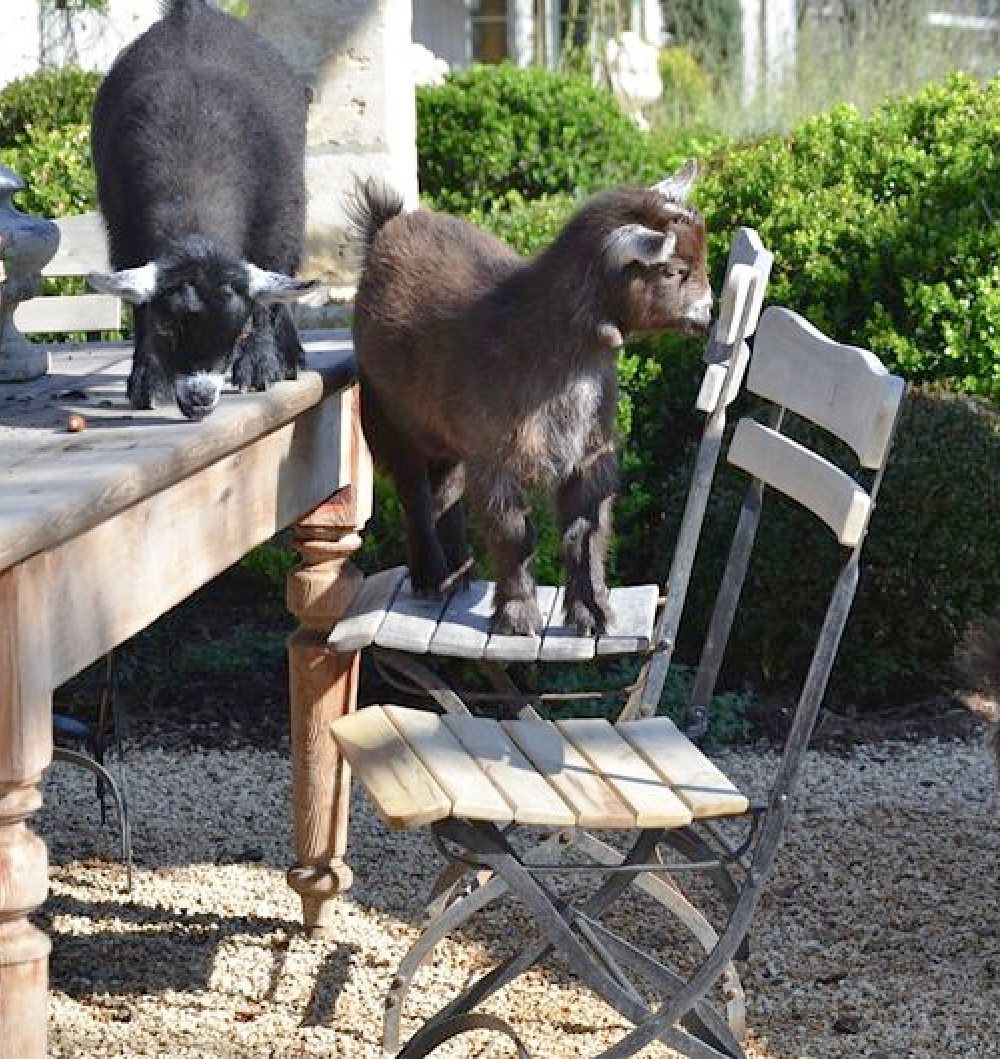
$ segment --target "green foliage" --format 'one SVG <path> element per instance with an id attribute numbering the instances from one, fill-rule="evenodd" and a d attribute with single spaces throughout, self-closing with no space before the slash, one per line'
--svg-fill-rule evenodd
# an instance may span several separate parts
<path id="1" fill-rule="evenodd" d="M 275 538 L 260 545 L 247 554 L 241 561 L 240 565 L 255 574 L 275 591 L 279 596 L 283 595 L 285 582 L 288 575 L 298 564 L 298 556 L 294 549 L 280 538 Z"/>
<path id="2" fill-rule="evenodd" d="M 713 238 L 713 261 L 724 262 L 724 244 L 735 224 L 752 224 L 777 255 L 770 299 L 795 306 L 824 330 L 868 346 L 914 382 L 939 381 L 965 392 L 1000 397 L 1000 230 L 1000 156 L 993 148 L 1000 131 L 1000 79 L 985 85 L 957 75 L 944 83 L 927 86 L 913 97 L 887 102 L 867 119 L 847 104 L 799 124 L 788 138 L 771 138 L 728 154 L 703 184 L 699 194 Z"/>
<path id="3" fill-rule="evenodd" d="M 831 700 L 844 709 L 870 709 L 953 687 L 952 650 L 971 618 L 1000 606 L 1000 426 L 989 405 L 972 397 L 1000 398 L 1000 159 L 1000 83 L 956 77 L 877 107 L 868 117 L 847 104 L 802 122 L 786 137 L 774 136 L 722 152 L 719 135 L 644 136 L 629 127 L 627 174 L 620 153 L 567 159 L 568 147 L 549 127 L 569 121 L 521 105 L 509 82 L 523 72 L 493 69 L 452 80 L 439 97 L 422 91 L 420 142 L 439 180 L 424 185 L 436 206 L 467 214 L 525 254 L 539 249 L 561 228 L 581 193 L 628 179 L 635 182 L 671 171 L 686 156 L 699 156 L 709 169 L 696 194 L 708 225 L 716 290 L 735 226 L 752 225 L 776 256 L 768 301 L 791 305 L 829 334 L 867 346 L 916 385 L 908 402 L 869 540 L 864 573 L 831 688 Z M 661 336 L 630 342 L 619 356 L 621 459 L 625 481 L 615 509 L 617 536 L 612 568 L 621 582 L 665 579 L 702 422 L 692 408 L 701 373 L 701 342 Z M 773 498 L 767 505 L 781 507 L 763 533 L 724 679 L 725 686 L 766 692 L 786 690 L 805 658 L 819 620 L 820 584 L 832 568 L 836 552 L 806 514 Z M 687 608 L 677 663 L 692 663 L 743 487 L 723 472 L 712 500 Z M 550 519 L 542 515 L 537 568 L 544 578 L 560 577 L 557 538 Z M 716 711 L 738 730 L 747 717 L 744 695 Z M 388 508 L 396 562 L 404 556 L 398 508 Z M 494 122 L 520 130 L 514 140 L 493 129 Z M 529 132 L 517 123 L 532 120 L 549 132 Z"/>
<path id="4" fill-rule="evenodd" d="M 580 75 L 566 75 L 535 67 L 522 69 L 507 63 L 452 72 L 443 85 L 419 87 L 417 94 L 419 177 L 422 189 L 437 207 L 453 212 L 490 211 L 512 191 L 527 199 L 562 193 L 578 194 L 620 183 L 659 179 L 683 160 L 678 145 L 663 142 L 637 129 L 609 92 Z"/>
<path id="5" fill-rule="evenodd" d="M 1000 603 L 1000 549 L 995 530 L 1000 514 L 1000 418 L 988 403 L 929 387 L 910 391 L 865 551 L 862 579 L 831 686 L 831 699 L 845 710 L 903 702 L 954 686 L 953 647 L 976 612 L 988 612 Z M 724 675 L 727 685 L 779 691 L 800 678 L 822 615 L 823 593 L 842 554 L 808 512 L 777 497 L 765 499 L 765 516 Z M 681 516 L 694 454 L 693 447 L 667 475 L 648 473 L 638 479 L 645 491 L 638 502 L 627 493 L 619 523 L 625 538 L 619 543 L 619 567 L 623 580 L 646 579 L 651 569 L 666 569 Z M 678 657 L 693 664 L 745 484 L 743 477 L 722 469 L 718 475 L 696 565 Z"/>
<path id="6" fill-rule="evenodd" d="M 14 201 L 24 213 L 53 217 L 93 210 L 97 203 L 90 158 L 89 129 L 93 99 L 102 76 L 98 73 L 67 67 L 59 69 L 44 69 L 9 83 L 0 92 L 0 160 L 25 180 L 27 187 Z"/>
<path id="7" fill-rule="evenodd" d="M 24 179 L 28 187 L 15 198 L 15 205 L 25 213 L 49 217 L 56 217 L 93 210 L 96 206 L 96 192 L 89 154 L 89 125 L 76 124 L 53 129 L 31 126 L 14 146 L 0 147 L 0 160 Z"/>
<path id="8" fill-rule="evenodd" d="M 674 0 L 664 6 L 664 27 L 680 45 L 693 51 L 700 62 L 708 63 L 713 69 L 724 61 L 731 61 L 740 53 L 740 0 Z"/>
<path id="9" fill-rule="evenodd" d="M 102 77 L 100 73 L 72 67 L 54 69 L 43 69 L 33 74 L 10 82 L 0 90 L 0 147 L 9 147 L 25 139 L 34 137 L 42 130 L 52 130 L 65 126 L 89 125 L 94 97 Z"/>
<path id="10" fill-rule="evenodd" d="M 674 126 L 688 126 L 703 119 L 711 99 L 712 87 L 710 78 L 691 50 L 683 47 L 674 46 L 661 50 L 659 60 L 659 71 L 663 87 L 662 99 L 653 107 L 652 120 L 656 123 L 667 122 Z"/>

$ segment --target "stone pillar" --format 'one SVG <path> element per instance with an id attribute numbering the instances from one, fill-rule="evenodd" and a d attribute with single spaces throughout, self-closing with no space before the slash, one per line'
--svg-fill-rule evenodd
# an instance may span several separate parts
<path id="1" fill-rule="evenodd" d="M 765 41 L 764 52 L 767 87 L 769 102 L 775 101 L 785 87 L 787 81 L 794 73 L 797 43 L 797 21 L 795 0 L 767 0 L 765 8 Z"/>
<path id="2" fill-rule="evenodd" d="M 515 65 L 525 68 L 535 62 L 535 9 L 534 0 L 513 0 L 508 6 L 508 53 Z"/>
<path id="3" fill-rule="evenodd" d="M 760 71 L 762 60 L 762 43 L 761 36 L 762 0 L 740 0 L 741 22 L 741 54 L 742 58 L 741 85 L 741 102 L 744 107 L 749 107 L 756 101 L 759 89 Z"/>
<path id="4" fill-rule="evenodd" d="M 411 55 L 412 0 L 250 0 L 249 23 L 279 48 L 313 92 L 309 124 L 306 167 L 307 189 L 307 273 L 321 272 L 333 286 L 351 282 L 357 265 L 347 248 L 349 231 L 342 201 L 358 176 L 379 175 L 398 189 L 413 206 L 417 200 L 416 118 Z"/>

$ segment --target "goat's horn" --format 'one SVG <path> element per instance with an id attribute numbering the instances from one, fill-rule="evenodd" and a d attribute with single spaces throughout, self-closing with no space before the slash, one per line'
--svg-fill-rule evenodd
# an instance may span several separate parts
<path id="1" fill-rule="evenodd" d="M 101 293 L 115 296 L 136 305 L 145 304 L 153 298 L 158 280 L 158 266 L 154 261 L 142 266 L 111 272 L 90 272 L 87 277 L 88 283 L 92 289 Z"/>
<path id="2" fill-rule="evenodd" d="M 652 189 L 658 192 L 671 202 L 683 203 L 686 199 L 698 176 L 698 164 L 696 159 L 689 159 L 677 172 L 652 186 Z"/>
<path id="3" fill-rule="evenodd" d="M 251 297 L 265 303 L 295 301 L 315 292 L 318 286 L 317 281 L 299 280 L 282 273 L 263 269 L 249 262 L 246 264 L 249 293 Z"/>
<path id="4" fill-rule="evenodd" d="M 676 246 L 676 236 L 671 233 L 665 233 L 637 224 L 628 224 L 615 229 L 608 238 L 606 246 L 609 259 L 613 266 L 623 268 L 634 262 L 646 265 L 665 263 L 672 256 Z"/>

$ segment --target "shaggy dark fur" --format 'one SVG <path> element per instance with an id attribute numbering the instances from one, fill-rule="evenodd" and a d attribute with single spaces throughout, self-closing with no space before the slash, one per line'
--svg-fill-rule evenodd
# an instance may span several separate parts
<path id="1" fill-rule="evenodd" d="M 361 381 L 363 427 L 376 461 L 391 474 L 407 517 L 410 574 L 416 592 L 437 595 L 470 576 L 460 497 L 466 493 L 481 518 L 496 568 L 498 589 L 493 628 L 526 635 L 541 626 L 530 565 L 535 545 L 527 489 L 540 485 L 554 494 L 567 579 L 566 613 L 583 633 L 605 629 L 609 619 L 604 562 L 618 472 L 613 436 L 617 391 L 615 350 L 630 331 L 703 331 L 709 323 L 711 304 L 703 220 L 683 203 L 695 173 L 691 165 L 655 188 L 625 188 L 598 195 L 582 207 L 550 247 L 531 261 L 522 259 L 495 238 L 458 219 L 427 210 L 405 213 L 400 198 L 375 181 L 360 185 L 351 210 L 366 251 L 355 304 L 354 335 Z"/>
<path id="2" fill-rule="evenodd" d="M 304 161 L 307 91 L 275 49 L 241 22 L 198 0 L 172 0 L 164 16 L 119 55 L 99 89 L 93 110 L 92 149 L 100 206 L 107 224 L 112 265 L 121 272 L 91 276 L 95 288 L 122 296 L 135 304 L 135 355 L 128 390 L 134 407 L 148 407 L 170 399 L 172 387 L 184 413 L 196 419 L 214 407 L 222 377 L 230 369 L 236 386 L 255 389 L 296 374 L 303 352 L 285 302 L 301 295 L 307 286 L 290 279 L 302 255 L 305 204 Z"/>

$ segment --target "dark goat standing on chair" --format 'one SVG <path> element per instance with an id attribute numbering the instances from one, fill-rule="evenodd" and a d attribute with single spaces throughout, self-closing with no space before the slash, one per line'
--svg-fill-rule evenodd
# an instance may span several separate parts
<path id="1" fill-rule="evenodd" d="M 98 92 L 93 112 L 92 149 L 100 206 L 107 225 L 111 259 L 116 272 L 89 276 L 92 287 L 135 304 L 135 351 L 127 390 L 133 407 L 147 408 L 176 399 L 184 415 L 198 420 L 214 409 L 227 371 L 240 388 L 258 389 L 296 375 L 303 351 L 285 302 L 299 298 L 311 285 L 292 279 L 303 251 L 305 202 L 304 162 L 307 91 L 275 49 L 240 21 L 211 8 L 204 0 L 171 0 L 163 17 L 118 56 Z"/>
<path id="2" fill-rule="evenodd" d="M 391 474 L 407 517 L 410 577 L 414 591 L 428 596 L 445 592 L 470 576 L 460 497 L 466 492 L 482 520 L 498 579 L 493 626 L 500 633 L 532 634 L 542 627 L 530 565 L 535 545 L 526 490 L 539 485 L 554 493 L 566 573 L 565 616 L 583 635 L 604 630 L 610 621 L 604 564 L 618 470 L 613 435 L 617 396 L 616 350 L 631 331 L 702 333 L 709 325 L 712 303 L 703 219 L 684 203 L 697 169 L 690 164 L 653 188 L 624 188 L 597 195 L 584 205 L 547 250 L 527 261 L 500 242 L 460 219 L 429 211 L 404 212 L 401 198 L 374 180 L 359 186 L 351 209 L 366 251 L 355 304 L 354 335 L 361 383 L 363 427 L 375 460 Z"/>

